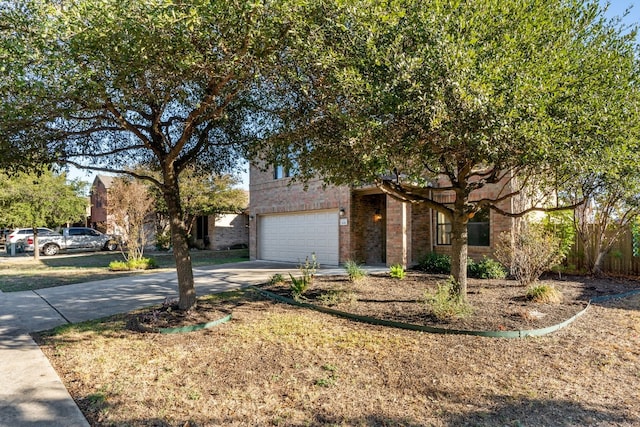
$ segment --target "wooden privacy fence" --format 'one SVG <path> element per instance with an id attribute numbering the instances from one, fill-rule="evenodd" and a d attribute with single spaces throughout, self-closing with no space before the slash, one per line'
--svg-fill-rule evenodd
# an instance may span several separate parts
<path id="1" fill-rule="evenodd" d="M 605 257 L 602 270 L 606 273 L 615 274 L 640 276 L 640 257 L 633 255 L 633 234 L 630 227 L 626 227 L 616 243 L 615 242 L 611 250 Z M 584 256 L 584 247 L 577 237 L 572 251 L 568 256 L 566 262 L 570 271 L 573 266 L 578 271 L 586 271 L 587 267 Z M 592 237 L 596 233 L 591 233 Z"/>

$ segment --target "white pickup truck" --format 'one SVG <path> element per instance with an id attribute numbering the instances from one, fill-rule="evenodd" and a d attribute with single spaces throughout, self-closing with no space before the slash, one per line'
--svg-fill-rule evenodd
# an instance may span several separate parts
<path id="1" fill-rule="evenodd" d="M 62 229 L 61 234 L 53 234 L 38 236 L 38 246 L 41 253 L 48 256 L 55 255 L 62 250 L 91 250 L 95 251 L 104 250 L 112 251 L 118 248 L 118 242 L 111 236 L 87 227 L 70 227 Z M 25 252 L 34 252 L 34 237 L 30 236 L 25 243 Z"/>

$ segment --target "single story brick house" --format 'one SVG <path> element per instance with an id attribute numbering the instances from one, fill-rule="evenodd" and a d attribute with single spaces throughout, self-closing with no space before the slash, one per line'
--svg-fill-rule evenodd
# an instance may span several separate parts
<path id="1" fill-rule="evenodd" d="M 314 252 L 321 265 L 338 265 L 350 260 L 373 265 L 377 264 L 410 266 L 417 264 L 422 257 L 431 252 L 450 253 L 450 225 L 443 215 L 421 204 L 412 204 L 401 202 L 383 193 L 375 186 L 359 188 L 324 186 L 322 180 L 318 179 L 308 183 L 306 192 L 303 184 L 293 181 L 282 167 L 274 167 L 264 171 L 252 165 L 250 172 L 250 200 L 249 215 L 250 257 L 254 259 L 301 263 Z M 487 210 L 475 215 L 468 224 L 469 240 L 469 257 L 478 260 L 484 255 L 491 255 L 500 233 L 513 231 L 515 219 Z M 479 198 L 504 190 L 504 186 L 493 186 L 479 191 L 473 195 Z M 511 201 L 507 200 L 498 205 L 506 212 L 513 212 Z M 438 201 L 447 203 L 448 196 L 445 192 Z"/>

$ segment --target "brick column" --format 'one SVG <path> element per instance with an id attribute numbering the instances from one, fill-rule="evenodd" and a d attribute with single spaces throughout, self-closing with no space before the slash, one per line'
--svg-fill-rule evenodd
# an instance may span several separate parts
<path id="1" fill-rule="evenodd" d="M 386 262 L 388 266 L 396 264 L 400 264 L 406 268 L 411 258 L 411 206 L 407 203 L 402 202 L 387 196 L 386 225 Z"/>

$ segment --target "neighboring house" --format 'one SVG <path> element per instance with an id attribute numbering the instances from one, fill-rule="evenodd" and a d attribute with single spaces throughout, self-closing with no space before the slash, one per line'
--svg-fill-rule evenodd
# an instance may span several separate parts
<path id="1" fill-rule="evenodd" d="M 222 250 L 248 248 L 249 242 L 249 215 L 245 212 L 240 213 L 231 213 L 207 216 L 200 216 L 196 218 L 196 224 L 192 233 L 195 246 L 215 250 Z"/>
<path id="2" fill-rule="evenodd" d="M 198 247 L 217 250 L 224 250 L 232 248 L 248 248 L 249 240 L 248 215 L 244 213 L 231 213 L 213 216 L 198 217 L 193 232 L 193 244 Z M 118 234 L 118 227 L 113 223 L 113 219 L 107 211 L 108 191 L 116 177 L 103 175 L 97 175 L 93 182 L 90 195 L 91 209 L 91 227 L 108 234 Z M 149 227 L 149 242 L 155 242 L 155 227 Z"/>
<path id="3" fill-rule="evenodd" d="M 314 252 L 320 265 L 337 265 L 351 259 L 363 263 L 392 265 L 397 263 L 407 266 L 414 265 L 426 254 L 431 252 L 450 253 L 450 225 L 442 215 L 421 204 L 404 203 L 384 194 L 374 186 L 364 188 L 332 187 L 323 188 L 323 182 L 318 179 L 307 184 L 307 192 L 301 183 L 292 183 L 288 174 L 279 167 L 264 171 L 252 166 L 250 172 L 250 258 L 257 259 L 301 263 Z M 469 224 L 469 256 L 477 260 L 492 253 L 500 233 L 513 230 L 515 219 L 487 211 L 474 215 Z M 480 198 L 503 187 L 488 187 L 475 196 Z M 512 211 L 510 201 L 505 201 L 499 206 L 506 211 Z M 448 203 L 447 196 L 443 195 L 439 201 Z"/>
<path id="4" fill-rule="evenodd" d="M 91 188 L 90 195 L 91 211 L 90 215 L 91 221 L 91 227 L 104 233 L 111 234 L 115 231 L 113 222 L 108 213 L 107 207 L 108 197 L 108 191 L 116 177 L 103 175 L 97 175 L 95 178 Z"/>

